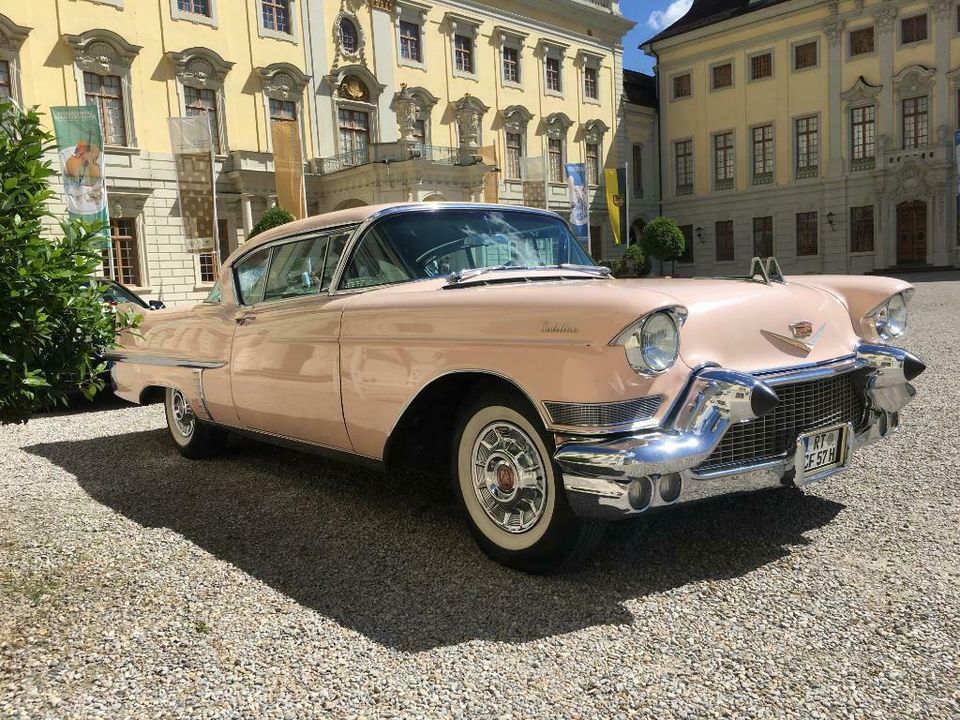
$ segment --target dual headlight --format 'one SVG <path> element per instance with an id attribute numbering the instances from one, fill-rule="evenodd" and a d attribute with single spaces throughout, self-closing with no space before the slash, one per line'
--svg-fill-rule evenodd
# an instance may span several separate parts
<path id="1" fill-rule="evenodd" d="M 908 317 L 907 302 L 909 298 L 908 291 L 894 295 L 885 302 L 867 314 L 866 319 L 868 324 L 876 334 L 879 339 L 886 342 L 901 337 L 906 333 Z"/>
<path id="2" fill-rule="evenodd" d="M 676 307 L 658 311 L 645 316 L 628 327 L 615 338 L 611 344 L 623 346 L 629 363 L 636 372 L 647 374 L 661 373 L 673 366 L 679 356 L 679 329 L 686 318 L 686 311 L 682 308 Z"/>

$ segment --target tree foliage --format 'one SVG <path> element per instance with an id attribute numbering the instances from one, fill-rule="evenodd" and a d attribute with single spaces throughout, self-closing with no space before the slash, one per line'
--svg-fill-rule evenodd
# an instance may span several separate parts
<path id="1" fill-rule="evenodd" d="M 605 261 L 602 264 L 610 268 L 614 276 L 618 278 L 631 278 L 644 277 L 650 273 L 650 263 L 639 244 L 634 244 L 629 246 L 621 258 Z"/>
<path id="2" fill-rule="evenodd" d="M 639 243 L 646 256 L 658 259 L 662 261 L 675 260 L 681 257 L 685 250 L 685 239 L 679 227 L 673 219 L 665 217 L 658 217 L 651 220 L 642 230 Z"/>
<path id="3" fill-rule="evenodd" d="M 293 215 L 278 205 L 276 205 L 267 209 L 256 224 L 251 230 L 250 237 L 253 237 L 275 227 L 291 222 L 295 219 Z"/>
<path id="4" fill-rule="evenodd" d="M 53 137 L 41 127 L 36 110 L 22 112 L 9 102 L 0 102 L 0 329 L 0 424 L 26 422 L 36 410 L 66 403 L 68 394 L 78 390 L 90 399 L 104 384 L 99 376 L 106 367 L 97 357 L 114 345 L 118 330 L 135 326 L 139 321 L 133 312 L 118 312 L 104 304 L 97 283 L 90 280 L 101 262 L 102 228 L 76 223 L 61 223 L 62 237 L 43 237 L 43 218 L 50 217 L 45 204 L 53 194 L 48 179 L 55 173 L 43 154 L 53 148 Z"/>

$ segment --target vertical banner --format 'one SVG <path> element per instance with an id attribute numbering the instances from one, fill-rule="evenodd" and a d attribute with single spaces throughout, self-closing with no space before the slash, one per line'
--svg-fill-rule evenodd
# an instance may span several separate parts
<path id="1" fill-rule="evenodd" d="M 205 114 L 194 116 L 168 119 L 171 142 L 178 184 L 179 200 L 185 238 L 185 251 L 189 253 L 213 253 L 217 246 L 217 219 L 214 174 L 214 151 L 209 121 Z"/>
<path id="2" fill-rule="evenodd" d="M 488 172 L 485 177 L 484 182 L 484 202 L 494 204 L 499 204 L 499 177 L 497 172 Z M 495 144 L 490 146 L 484 146 L 480 148 L 480 155 L 482 163 L 489 165 L 495 168 L 498 167 L 497 149 Z"/>
<path id="3" fill-rule="evenodd" d="M 105 162 L 99 113 L 97 106 L 79 106 L 75 107 L 50 107 L 55 131 L 60 170 L 63 179 L 68 215 L 71 220 L 80 220 L 90 223 L 99 221 L 105 223 L 104 236 L 109 237 L 109 223 L 105 177 Z"/>
<path id="4" fill-rule="evenodd" d="M 523 202 L 525 206 L 547 209 L 546 178 L 544 158 L 540 157 L 527 157 L 521 158 L 521 167 Z"/>
<path id="5" fill-rule="evenodd" d="M 589 253 L 589 207 L 586 182 L 586 165 L 582 163 L 570 163 L 565 165 L 565 173 L 569 191 L 570 207 L 570 223 L 578 240 L 584 249 Z"/>
<path id="6" fill-rule="evenodd" d="M 604 169 L 605 177 L 607 204 L 616 245 L 620 244 L 627 229 L 626 206 L 626 168 Z"/>
<path id="7" fill-rule="evenodd" d="M 299 126 L 298 122 L 287 122 L 273 121 L 271 126 L 277 197 L 278 205 L 289 212 L 298 220 L 306 217 L 304 166 Z"/>

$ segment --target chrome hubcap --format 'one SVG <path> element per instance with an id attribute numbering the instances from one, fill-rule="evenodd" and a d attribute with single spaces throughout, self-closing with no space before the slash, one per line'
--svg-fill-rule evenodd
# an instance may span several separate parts
<path id="1" fill-rule="evenodd" d="M 473 447 L 473 486 L 478 500 L 486 515 L 502 530 L 512 533 L 522 533 L 533 527 L 543 514 L 546 505 L 547 477 L 543 462 L 532 439 L 518 426 L 510 422 L 500 421 L 486 426 L 480 433 Z"/>
<path id="2" fill-rule="evenodd" d="M 172 410 L 174 423 L 179 433 L 184 437 L 190 437 L 193 433 L 195 425 L 195 417 L 186 399 L 179 390 L 174 390 L 172 394 Z"/>

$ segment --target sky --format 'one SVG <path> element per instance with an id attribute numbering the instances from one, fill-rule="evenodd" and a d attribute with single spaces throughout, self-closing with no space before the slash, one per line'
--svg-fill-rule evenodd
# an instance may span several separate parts
<path id="1" fill-rule="evenodd" d="M 648 39 L 657 32 L 668 26 L 685 14 L 692 4 L 692 0 L 620 0 L 621 13 L 638 24 L 624 39 L 625 59 L 625 68 L 651 73 L 653 64 L 653 59 L 645 55 L 638 47 L 640 43 Z"/>

